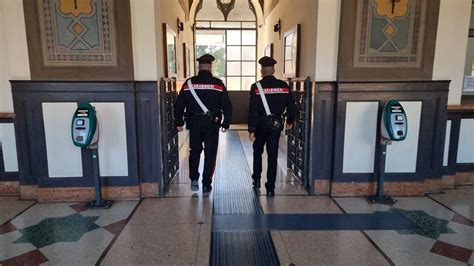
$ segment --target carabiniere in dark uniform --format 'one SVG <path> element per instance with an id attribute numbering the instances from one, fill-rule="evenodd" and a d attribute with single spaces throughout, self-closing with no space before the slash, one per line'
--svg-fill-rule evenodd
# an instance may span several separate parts
<path id="1" fill-rule="evenodd" d="M 269 57 L 262 57 L 259 61 L 262 67 L 261 73 L 263 78 L 259 82 L 262 88 L 269 107 L 270 115 L 267 114 L 257 83 L 253 84 L 251 88 L 249 110 L 248 129 L 250 138 L 253 142 L 253 186 L 260 189 L 260 183 L 262 168 L 262 155 L 265 144 L 267 149 L 268 159 L 267 182 L 265 185 L 267 192 L 267 196 L 274 196 L 275 182 L 276 181 L 279 138 L 284 127 L 284 115 L 286 115 L 286 128 L 291 128 L 296 116 L 296 107 L 291 94 L 290 89 L 287 83 L 274 77 L 274 66 L 277 62 L 273 59 Z"/>
<path id="2" fill-rule="evenodd" d="M 185 123 L 183 119 L 186 115 L 186 128 L 189 129 L 190 146 L 189 169 L 191 182 L 191 189 L 195 191 L 199 190 L 199 185 L 198 181 L 200 174 L 198 171 L 201 153 L 203 149 L 203 142 L 205 158 L 203 176 L 202 182 L 203 186 L 203 194 L 206 196 L 211 190 L 212 177 L 214 173 L 215 166 L 218 147 L 219 130 L 222 126 L 222 132 L 226 132 L 229 127 L 232 113 L 232 106 L 225 86 L 220 79 L 213 77 L 211 72 L 212 68 L 212 62 L 216 59 L 211 55 L 206 54 L 196 60 L 199 62 L 199 74 L 187 80 L 183 85 L 175 104 L 175 126 L 181 131 Z M 190 81 L 192 87 L 202 102 L 209 111 L 205 113 L 191 92 L 188 81 Z"/>

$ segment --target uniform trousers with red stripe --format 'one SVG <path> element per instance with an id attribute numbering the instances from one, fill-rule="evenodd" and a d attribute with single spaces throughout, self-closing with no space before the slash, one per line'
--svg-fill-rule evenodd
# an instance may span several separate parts
<path id="1" fill-rule="evenodd" d="M 202 182 L 203 186 L 209 187 L 211 185 L 215 167 L 218 148 L 219 128 L 212 124 L 209 117 L 205 115 L 195 115 L 187 119 L 187 123 L 190 134 L 189 139 L 190 146 L 189 165 L 189 174 L 191 181 L 197 181 L 200 176 L 199 170 L 200 158 L 202 152 L 204 149 L 204 166 Z"/>
<path id="2" fill-rule="evenodd" d="M 272 129 L 267 126 L 258 126 L 255 135 L 256 139 L 253 143 L 253 172 L 252 179 L 260 179 L 262 170 L 262 156 L 265 146 L 267 151 L 268 160 L 267 175 L 267 182 L 265 185 L 267 191 L 274 191 L 275 187 L 276 178 L 277 172 L 278 152 L 279 146 L 279 142 L 281 131 L 276 131 Z"/>

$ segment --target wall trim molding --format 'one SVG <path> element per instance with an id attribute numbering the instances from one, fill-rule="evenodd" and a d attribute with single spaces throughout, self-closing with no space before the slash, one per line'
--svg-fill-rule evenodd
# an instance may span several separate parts
<path id="1" fill-rule="evenodd" d="M 137 151 L 135 88 L 134 82 L 72 82 L 62 81 L 58 82 L 50 81 L 11 81 L 14 106 L 16 113 L 15 129 L 17 142 L 19 173 L 19 180 L 22 185 L 37 185 L 41 187 L 58 187 L 73 186 L 82 187 L 93 186 L 92 173 L 92 162 L 90 150 L 81 149 L 83 177 L 78 178 L 74 177 L 50 178 L 48 172 L 48 167 L 46 151 L 46 144 L 42 106 L 43 102 L 122 102 L 124 106 L 127 142 L 128 166 L 128 176 L 122 177 L 102 177 L 102 182 L 109 186 L 133 186 L 139 184 L 139 171 Z"/>
<path id="2" fill-rule="evenodd" d="M 386 182 L 423 182 L 428 179 L 440 179 L 444 173 L 442 165 L 446 130 L 447 112 L 447 102 L 450 81 L 430 81 L 372 81 L 316 82 L 314 94 L 314 114 L 312 134 L 312 178 L 316 187 L 315 192 L 324 193 L 329 189 L 330 195 L 332 186 L 339 183 L 347 183 L 360 184 L 374 182 L 374 173 L 343 173 L 343 159 L 345 131 L 346 103 L 351 102 L 379 102 L 379 108 L 383 107 L 384 103 L 391 99 L 397 99 L 401 101 L 422 101 L 422 107 L 420 121 L 420 134 L 418 142 L 417 168 L 415 173 L 386 173 Z M 374 163 L 380 160 L 376 150 Z"/>

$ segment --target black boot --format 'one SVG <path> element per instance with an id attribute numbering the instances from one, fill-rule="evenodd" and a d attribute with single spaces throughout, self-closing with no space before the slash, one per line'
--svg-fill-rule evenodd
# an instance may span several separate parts
<path id="1" fill-rule="evenodd" d="M 261 183 L 260 180 L 261 180 L 260 176 L 255 176 L 253 173 L 252 175 L 253 183 L 252 181 L 253 188 L 258 189 L 261 187 Z"/>
<path id="2" fill-rule="evenodd" d="M 253 183 L 252 184 L 254 188 L 259 189 L 261 186 L 260 178 L 256 178 L 258 179 L 253 179 Z"/>
<path id="3" fill-rule="evenodd" d="M 267 191 L 266 196 L 269 197 L 274 197 L 275 195 L 274 186 L 270 186 L 267 182 L 265 185 Z"/>
<path id="4" fill-rule="evenodd" d="M 212 186 L 210 185 L 204 185 L 203 188 L 203 195 L 204 197 L 208 197 L 212 189 Z"/>
<path id="5" fill-rule="evenodd" d="M 275 195 L 275 194 L 274 190 L 270 190 L 272 191 L 267 191 L 266 196 L 269 197 L 274 197 Z"/>

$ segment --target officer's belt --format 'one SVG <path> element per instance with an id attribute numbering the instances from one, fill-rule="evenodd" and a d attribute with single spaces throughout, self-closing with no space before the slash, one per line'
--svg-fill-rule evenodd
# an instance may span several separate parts
<path id="1" fill-rule="evenodd" d="M 188 113 L 187 115 L 188 117 L 192 117 L 198 115 L 209 115 L 206 113 Z"/>

